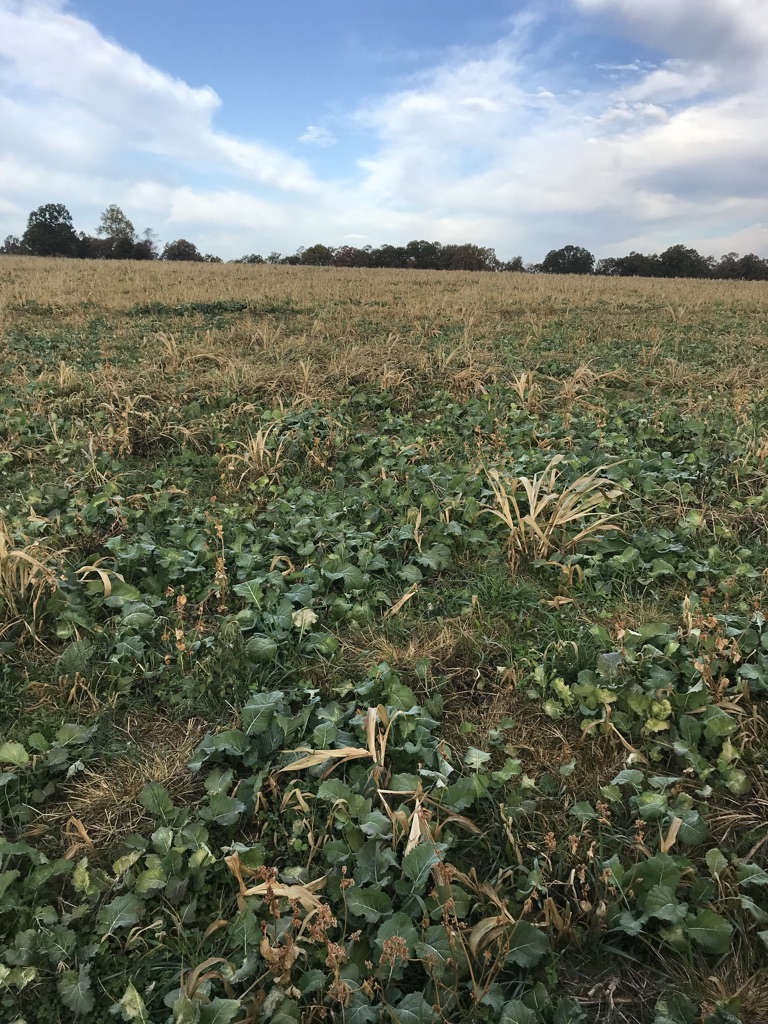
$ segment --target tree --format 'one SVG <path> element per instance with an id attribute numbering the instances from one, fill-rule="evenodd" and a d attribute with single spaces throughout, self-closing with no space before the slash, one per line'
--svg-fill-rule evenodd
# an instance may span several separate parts
<path id="1" fill-rule="evenodd" d="M 331 264 L 333 257 L 333 250 L 327 246 L 317 243 L 301 251 L 299 262 L 303 265 L 316 266 L 327 266 Z"/>
<path id="2" fill-rule="evenodd" d="M 8 235 L 0 248 L 0 254 L 5 255 L 19 255 L 24 254 L 25 250 L 21 240 L 17 237 L 12 235 Z"/>
<path id="3" fill-rule="evenodd" d="M 523 257 L 518 255 L 500 265 L 500 270 L 508 272 L 526 273 L 526 269 L 523 261 Z"/>
<path id="4" fill-rule="evenodd" d="M 179 239 L 172 242 L 167 243 L 164 248 L 160 259 L 167 261 L 192 261 L 199 262 L 203 261 L 203 256 L 194 244 L 185 239 Z"/>
<path id="5" fill-rule="evenodd" d="M 32 255 L 41 256 L 71 256 L 76 254 L 78 243 L 78 237 L 74 229 L 71 214 L 63 204 L 51 203 L 40 207 L 30 213 L 26 229 L 22 238 L 21 243 L 25 250 Z"/>
<path id="6" fill-rule="evenodd" d="M 254 265 L 265 264 L 265 259 L 260 254 L 252 253 L 248 255 L 245 255 L 238 260 L 233 261 L 242 264 Z"/>
<path id="7" fill-rule="evenodd" d="M 96 230 L 97 235 L 114 239 L 126 239 L 133 243 L 136 239 L 136 233 L 132 223 L 117 205 L 111 203 L 101 215 L 99 225 Z"/>
<path id="8" fill-rule="evenodd" d="M 595 262 L 595 256 L 583 247 L 567 245 L 559 249 L 549 251 L 542 262 L 540 272 L 550 274 L 592 274 Z"/>
<path id="9" fill-rule="evenodd" d="M 711 276 L 712 268 L 710 262 L 695 249 L 689 248 L 682 244 L 678 244 L 670 247 L 658 256 L 661 267 L 661 275 L 666 277 L 681 278 L 699 278 Z"/>

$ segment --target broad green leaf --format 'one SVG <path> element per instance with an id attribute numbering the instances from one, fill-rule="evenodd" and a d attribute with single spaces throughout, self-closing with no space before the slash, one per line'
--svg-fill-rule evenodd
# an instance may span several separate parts
<path id="1" fill-rule="evenodd" d="M 149 895 L 164 888 L 167 880 L 167 876 L 160 863 L 157 863 L 140 873 L 135 882 L 134 890 L 138 895 L 143 896 Z"/>
<path id="2" fill-rule="evenodd" d="M 29 755 L 23 745 L 17 742 L 8 741 L 0 744 L 0 763 L 22 766 L 28 764 L 30 760 Z"/>
<path id="3" fill-rule="evenodd" d="M 143 904 L 133 893 L 126 893 L 116 897 L 99 911 L 97 918 L 97 925 L 96 929 L 99 935 L 109 934 L 120 928 L 135 925 L 143 911 Z"/>
<path id="4" fill-rule="evenodd" d="M 541 1018 L 535 1011 L 529 1008 L 520 1000 L 513 1000 L 503 1005 L 499 1019 L 497 1024 L 539 1024 Z"/>
<path id="5" fill-rule="evenodd" d="M 138 797 L 139 803 L 152 814 L 166 821 L 174 816 L 175 810 L 173 803 L 167 790 L 159 784 L 151 781 L 145 785 Z"/>
<path id="6" fill-rule="evenodd" d="M 370 924 L 376 923 L 381 917 L 391 914 L 392 910 L 391 900 L 387 894 L 378 889 L 352 887 L 346 891 L 346 898 L 348 909 L 353 915 L 363 918 Z"/>
<path id="7" fill-rule="evenodd" d="M 549 950 L 549 942 L 545 933 L 527 922 L 521 920 L 516 923 L 510 941 L 510 947 L 506 959 L 522 967 L 528 967 L 535 966 Z"/>
<path id="8" fill-rule="evenodd" d="M 584 801 L 576 803 L 570 810 L 569 814 L 579 820 L 584 821 L 598 819 L 599 815 L 589 802 Z"/>
<path id="9" fill-rule="evenodd" d="M 674 923 L 684 920 L 687 915 L 687 904 L 678 901 L 673 890 L 669 886 L 661 885 L 655 885 L 650 889 L 643 902 L 643 910 L 650 917 L 654 917 L 667 922 Z"/>
<path id="10" fill-rule="evenodd" d="M 88 1013 L 94 1008 L 95 1001 L 91 991 L 91 981 L 89 976 L 90 966 L 81 965 L 78 971 L 67 971 L 58 978 L 57 986 L 63 1004 L 77 1016 Z"/>
<path id="11" fill-rule="evenodd" d="M 233 588 L 234 593 L 243 598 L 247 602 L 259 607 L 264 597 L 264 592 L 261 585 L 262 579 L 254 579 L 235 585 Z"/>
<path id="12" fill-rule="evenodd" d="M 139 1024 L 150 1024 L 150 1019 L 147 1012 L 145 1004 L 142 998 L 130 980 L 124 994 L 120 1001 L 110 1008 L 110 1012 L 114 1014 L 120 1013 L 124 1021 L 135 1021 Z"/>
<path id="13" fill-rule="evenodd" d="M 247 736 L 262 735 L 268 728 L 275 713 L 279 708 L 285 696 L 281 690 L 270 693 L 253 694 L 243 708 L 241 713 L 243 728 Z"/>
<path id="14" fill-rule="evenodd" d="M 430 875 L 432 867 L 439 862 L 439 857 L 431 844 L 421 842 L 403 858 L 402 866 L 403 874 L 417 886 L 424 887 Z"/>
<path id="15" fill-rule="evenodd" d="M 222 826 L 234 824 L 240 817 L 246 806 L 244 802 L 236 798 L 222 793 L 218 793 L 210 797 L 208 805 L 200 811 L 200 816 L 206 820 L 213 821 Z"/>
<path id="16" fill-rule="evenodd" d="M 415 992 L 408 995 L 389 1011 L 394 1024 L 435 1024 L 438 1018 L 432 1007 L 420 992 Z"/>
<path id="17" fill-rule="evenodd" d="M 464 763 L 473 770 L 478 771 L 491 759 L 491 754 L 471 746 L 467 750 L 464 759 Z"/>
<path id="18" fill-rule="evenodd" d="M 403 939 L 407 945 L 409 957 L 412 956 L 416 945 L 419 940 L 419 935 L 410 916 L 402 912 L 397 912 L 382 923 L 377 932 L 375 941 L 380 950 L 385 941 L 397 936 Z"/>
<path id="19" fill-rule="evenodd" d="M 688 926 L 687 931 L 689 937 L 707 952 L 714 954 L 723 954 L 729 950 L 733 927 L 726 919 L 711 910 L 702 910 Z"/>
<path id="20" fill-rule="evenodd" d="M 242 1012 L 241 1001 L 232 999 L 215 998 L 210 1003 L 202 1005 L 199 1018 L 199 1024 L 230 1024 Z"/>

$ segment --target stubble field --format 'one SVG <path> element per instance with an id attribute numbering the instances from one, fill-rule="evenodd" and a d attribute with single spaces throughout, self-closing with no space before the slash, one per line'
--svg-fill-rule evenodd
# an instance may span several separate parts
<path id="1" fill-rule="evenodd" d="M 768 575 L 768 284 L 174 264 L 95 263 L 2 257 L 0 274 L 0 1019 L 12 1022 L 401 1022 L 755 1024 L 768 1020 L 768 708 Z"/>

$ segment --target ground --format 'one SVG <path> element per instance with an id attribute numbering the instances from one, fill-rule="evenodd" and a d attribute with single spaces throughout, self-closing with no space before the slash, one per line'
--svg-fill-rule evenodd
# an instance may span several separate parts
<path id="1" fill-rule="evenodd" d="M 768 284 L 241 266 L 98 263 L 6 257 L 0 259 L 0 467 L 0 1006 L 7 1021 L 460 1021 L 750 1024 L 768 1019 L 766 820 L 768 481 Z"/>

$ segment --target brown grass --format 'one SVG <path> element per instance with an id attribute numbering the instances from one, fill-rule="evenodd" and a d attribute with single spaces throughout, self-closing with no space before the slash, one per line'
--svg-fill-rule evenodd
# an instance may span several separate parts
<path id="1" fill-rule="evenodd" d="M 94 857 L 111 855 L 124 836 L 154 828 L 154 821 L 137 800 L 147 782 L 154 781 L 165 787 L 178 806 L 190 806 L 201 794 L 201 780 L 187 769 L 187 765 L 195 748 L 208 730 L 208 725 L 203 719 L 193 718 L 185 722 L 174 722 L 167 719 L 131 716 L 121 730 L 129 739 L 131 752 L 97 767 L 90 766 L 74 776 L 60 792 L 59 802 L 43 813 L 32 828 L 36 834 L 50 836 L 52 843 L 61 845 L 68 856 L 85 853 Z"/>

